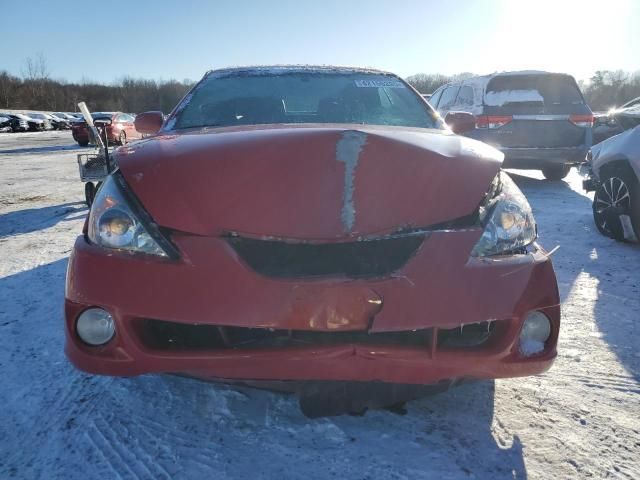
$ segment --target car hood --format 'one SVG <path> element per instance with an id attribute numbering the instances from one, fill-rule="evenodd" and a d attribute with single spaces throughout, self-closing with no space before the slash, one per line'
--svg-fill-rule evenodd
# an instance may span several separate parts
<path id="1" fill-rule="evenodd" d="M 432 226 L 472 214 L 477 208 L 499 170 L 503 157 L 500 152 L 482 143 L 443 131 L 394 127 L 368 127 L 349 125 L 305 125 L 206 129 L 175 134 L 166 134 L 143 140 L 119 149 L 116 156 L 117 163 L 128 184 L 157 223 L 161 226 L 189 233 L 208 236 L 232 233 L 265 237 L 313 240 L 334 240 L 385 235 L 402 229 Z"/>

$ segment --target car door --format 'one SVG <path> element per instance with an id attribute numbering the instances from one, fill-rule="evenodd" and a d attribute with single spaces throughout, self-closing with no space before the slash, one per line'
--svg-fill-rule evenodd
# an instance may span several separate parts
<path id="1" fill-rule="evenodd" d="M 433 108 L 437 110 L 439 100 L 445 87 L 439 87 L 432 95 L 430 99 L 428 101 Z"/>
<path id="2" fill-rule="evenodd" d="M 456 98 L 454 107 L 456 111 L 462 111 L 471 113 L 474 105 L 474 93 L 473 88 L 469 85 L 462 85 L 460 88 Z"/>
<path id="3" fill-rule="evenodd" d="M 127 116 L 121 112 L 114 117 L 114 122 L 116 125 L 115 131 L 119 133 L 120 131 L 124 131 L 125 135 L 126 135 L 127 139 L 131 139 L 133 136 L 131 129 L 127 120 Z"/>
<path id="4" fill-rule="evenodd" d="M 134 119 L 131 115 L 127 114 L 122 114 L 123 120 L 126 130 L 125 130 L 128 138 L 141 138 L 141 135 L 136 131 L 134 123 Z"/>
<path id="5" fill-rule="evenodd" d="M 458 92 L 460 88 L 459 85 L 451 85 L 446 87 L 443 91 L 437 107 L 438 111 L 443 118 L 445 118 L 448 112 L 453 110 L 451 109 L 455 104 L 456 99 Z"/>

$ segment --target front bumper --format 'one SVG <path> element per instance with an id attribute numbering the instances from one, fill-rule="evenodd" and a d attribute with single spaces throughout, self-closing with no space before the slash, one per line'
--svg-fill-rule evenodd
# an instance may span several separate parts
<path id="1" fill-rule="evenodd" d="M 560 322 L 559 296 L 551 262 L 542 251 L 490 260 L 469 259 L 469 253 L 482 232 L 475 230 L 433 233 L 405 266 L 389 278 L 368 280 L 306 279 L 287 280 L 262 277 L 248 268 L 223 239 L 175 235 L 173 240 L 184 256 L 177 262 L 111 252 L 89 244 L 79 236 L 68 267 L 66 293 L 66 355 L 79 369 L 96 374 L 129 376 L 153 372 L 180 373 L 204 378 L 237 380 L 350 381 L 377 381 L 408 384 L 433 384 L 444 380 L 511 377 L 541 373 L 548 369 L 554 360 Z M 181 323 L 268 329 L 326 332 L 359 331 L 378 332 L 407 332 L 429 328 L 433 333 L 425 346 L 360 343 L 295 346 L 267 348 L 222 348 L 207 350 L 157 350 L 141 340 L 137 326 L 142 318 Z M 104 347 L 90 347 L 81 342 L 75 332 L 76 316 L 92 305 L 110 310 L 116 324 L 116 337 Z M 517 339 L 526 313 L 532 310 L 543 310 L 552 322 L 552 334 L 541 353 L 531 357 L 521 356 Z M 500 326 L 487 342 L 475 347 L 443 348 L 437 344 L 437 331 L 497 319 Z"/>
<path id="2" fill-rule="evenodd" d="M 509 148 L 499 147 L 505 156 L 503 167 L 508 168 L 539 169 L 546 167 L 558 165 L 574 165 L 584 162 L 589 148 L 585 145 L 577 147 L 553 148 Z"/>

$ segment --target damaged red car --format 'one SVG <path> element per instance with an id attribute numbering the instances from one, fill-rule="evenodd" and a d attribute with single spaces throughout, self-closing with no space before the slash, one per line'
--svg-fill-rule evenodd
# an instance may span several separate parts
<path id="1" fill-rule="evenodd" d="M 95 374 L 125 376 L 153 373 L 177 373 L 216 381 L 237 382 L 297 392 L 304 412 L 310 416 L 345 413 L 392 405 L 468 380 L 523 376 L 545 372 L 554 361 L 560 324 L 559 296 L 551 259 L 536 241 L 537 228 L 528 202 L 509 176 L 500 171 L 503 155 L 491 146 L 454 134 L 415 89 L 393 74 L 368 69 L 280 66 L 209 71 L 165 120 L 160 111 L 138 115 L 136 130 L 153 135 L 116 151 L 117 168 L 99 188 L 82 235 L 78 237 L 68 267 L 66 286 L 66 355 L 77 368 Z M 466 127 L 465 114 L 452 113 L 448 120 L 458 132 Z"/>

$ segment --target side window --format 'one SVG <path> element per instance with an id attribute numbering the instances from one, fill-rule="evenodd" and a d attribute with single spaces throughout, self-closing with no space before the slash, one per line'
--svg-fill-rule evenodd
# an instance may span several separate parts
<path id="1" fill-rule="evenodd" d="M 442 86 L 441 88 L 437 89 L 429 100 L 429 103 L 435 108 L 437 108 L 438 102 L 441 96 L 444 89 Z"/>
<path id="2" fill-rule="evenodd" d="M 473 106 L 474 100 L 473 90 L 471 86 L 465 86 L 461 87 L 457 97 L 456 104 L 464 106 Z"/>
<path id="3" fill-rule="evenodd" d="M 437 109 L 445 109 L 451 106 L 455 103 L 455 100 L 459 90 L 459 86 L 452 86 L 446 88 L 443 92 Z"/>

